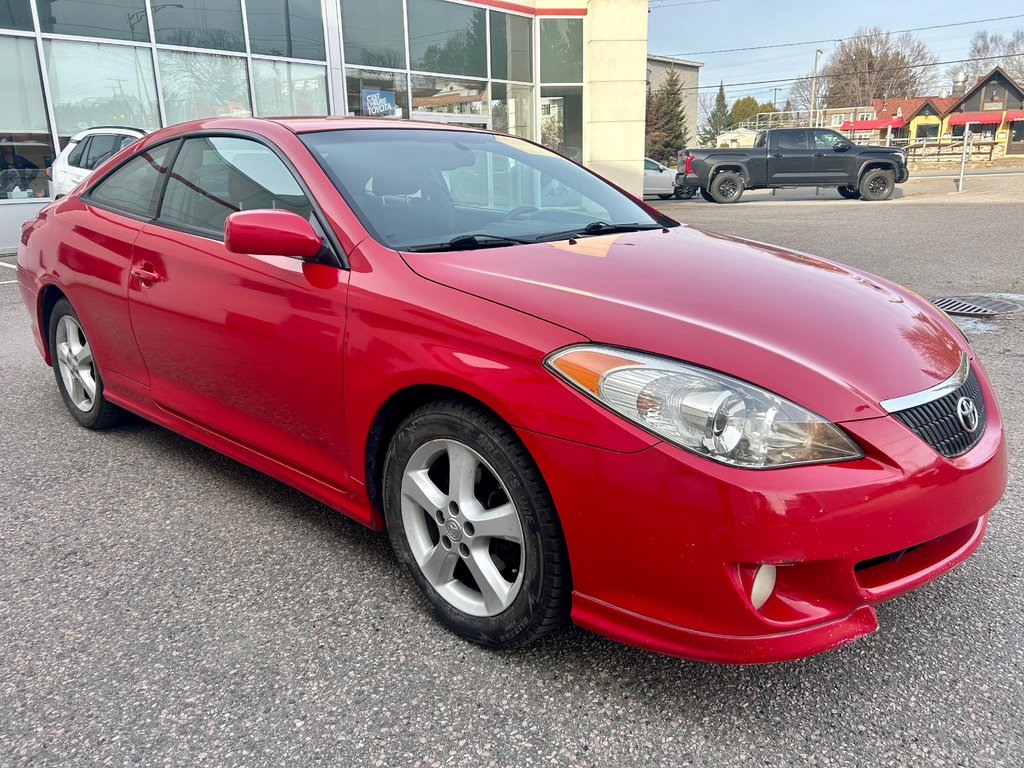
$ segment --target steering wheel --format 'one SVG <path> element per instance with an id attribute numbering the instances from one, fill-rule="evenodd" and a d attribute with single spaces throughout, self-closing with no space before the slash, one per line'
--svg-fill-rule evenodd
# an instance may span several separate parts
<path id="1" fill-rule="evenodd" d="M 523 205 L 515 208 L 506 213 L 502 219 L 506 221 L 526 218 L 539 211 L 537 207 L 527 205 Z"/>

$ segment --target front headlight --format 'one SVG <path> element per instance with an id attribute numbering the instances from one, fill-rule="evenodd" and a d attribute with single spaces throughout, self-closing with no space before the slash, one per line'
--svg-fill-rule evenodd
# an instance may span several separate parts
<path id="1" fill-rule="evenodd" d="M 751 384 L 720 373 L 660 357 L 596 345 L 578 345 L 551 354 L 544 360 L 547 368 L 605 406 L 651 432 L 687 450 L 725 464 L 757 469 L 848 460 L 864 457 L 859 447 L 834 424 L 779 396 Z"/>

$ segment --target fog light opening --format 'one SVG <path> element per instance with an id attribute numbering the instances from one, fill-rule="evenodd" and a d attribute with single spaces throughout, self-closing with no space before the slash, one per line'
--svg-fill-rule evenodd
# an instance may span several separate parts
<path id="1" fill-rule="evenodd" d="M 763 564 L 758 567 L 751 588 L 750 600 L 753 606 L 756 610 L 760 610 L 767 601 L 773 592 L 776 584 L 776 578 L 777 570 L 775 565 L 767 564 Z"/>

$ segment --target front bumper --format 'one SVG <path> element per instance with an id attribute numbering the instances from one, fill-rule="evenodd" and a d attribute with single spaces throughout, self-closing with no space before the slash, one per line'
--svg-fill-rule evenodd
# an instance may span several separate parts
<path id="1" fill-rule="evenodd" d="M 894 597 L 940 575 L 965 559 L 980 545 L 989 512 L 1007 485 L 1006 451 L 998 410 L 984 373 L 976 368 L 989 407 L 985 435 L 968 453 L 950 460 L 941 456 L 891 416 L 843 424 L 865 451 L 865 459 L 845 463 L 756 471 L 723 466 L 664 443 L 630 454 L 600 450 L 523 430 L 519 433 L 547 479 L 567 539 L 574 584 L 573 619 L 577 624 L 614 639 L 651 650 L 699 660 L 736 663 L 764 663 L 802 657 L 837 647 L 878 628 L 872 605 Z M 753 572 L 762 563 L 777 565 L 775 590 L 759 610 L 749 599 Z"/>

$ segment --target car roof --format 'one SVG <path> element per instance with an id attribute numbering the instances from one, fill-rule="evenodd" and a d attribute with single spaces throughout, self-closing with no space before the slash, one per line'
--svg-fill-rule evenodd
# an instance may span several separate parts
<path id="1" fill-rule="evenodd" d="M 335 117 L 277 117 L 273 118 L 237 117 L 211 118 L 175 124 L 149 134 L 159 139 L 196 131 L 248 131 L 262 135 L 278 126 L 296 134 L 337 130 L 350 130 L 374 128 L 447 130 L 482 133 L 492 133 L 485 130 L 437 122 L 400 119 L 339 116 Z"/>
<path id="2" fill-rule="evenodd" d="M 106 125 L 102 126 L 91 126 L 73 135 L 69 140 L 71 142 L 78 142 L 90 135 L 99 134 L 110 133 L 140 137 L 146 135 L 149 131 L 144 129 L 121 125 Z"/>

